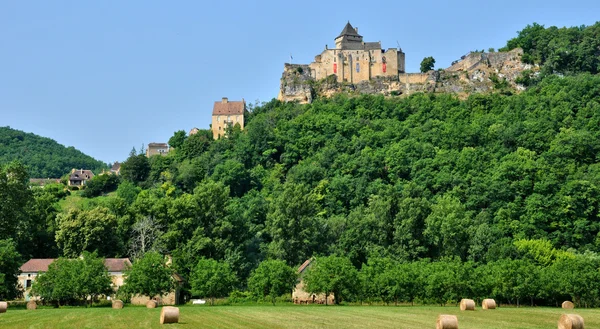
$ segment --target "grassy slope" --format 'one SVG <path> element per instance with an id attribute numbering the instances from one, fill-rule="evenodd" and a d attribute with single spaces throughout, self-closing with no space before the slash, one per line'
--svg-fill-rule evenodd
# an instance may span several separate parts
<path id="1" fill-rule="evenodd" d="M 415 329 L 434 328 L 438 314 L 454 314 L 458 316 L 460 329 L 503 329 L 556 328 L 559 317 L 565 311 L 555 308 L 503 308 L 488 311 L 462 312 L 456 307 L 401 307 L 369 306 L 311 306 L 286 305 L 282 306 L 180 306 L 180 323 L 168 328 L 330 328 L 394 328 Z M 0 327 L 4 329 L 15 328 L 165 328 L 159 324 L 160 309 L 148 309 L 141 307 L 127 307 L 122 310 L 113 310 L 109 308 L 93 308 L 39 309 L 35 311 L 11 310 L 4 314 L 0 314 Z M 600 328 L 600 309 L 578 309 L 568 313 L 576 313 L 584 317 L 587 328 Z"/>
<path id="2" fill-rule="evenodd" d="M 102 202 L 102 201 L 115 196 L 117 192 L 111 192 L 105 195 L 106 196 L 101 196 L 93 198 L 85 198 L 81 196 L 81 191 L 71 191 L 71 194 L 66 197 L 58 202 L 59 207 L 62 211 L 66 211 L 73 208 L 84 209 L 88 206 L 90 202 Z"/>

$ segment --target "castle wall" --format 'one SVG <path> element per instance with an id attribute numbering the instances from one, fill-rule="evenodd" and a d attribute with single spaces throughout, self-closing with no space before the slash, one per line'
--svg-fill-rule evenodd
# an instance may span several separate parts
<path id="1" fill-rule="evenodd" d="M 352 50 L 326 49 L 321 54 L 316 56 L 315 61 L 309 65 L 312 77 L 317 80 L 323 79 L 332 74 L 336 75 L 338 82 L 344 82 L 357 83 L 362 81 L 369 80 L 376 76 L 397 76 L 400 66 L 404 72 L 404 53 L 399 53 L 396 49 L 392 48 L 385 52 L 380 49 L 362 50 Z"/>

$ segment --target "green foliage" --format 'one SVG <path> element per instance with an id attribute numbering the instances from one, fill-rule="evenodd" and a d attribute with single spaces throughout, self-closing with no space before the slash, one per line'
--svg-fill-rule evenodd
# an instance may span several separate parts
<path id="1" fill-rule="evenodd" d="M 100 196 L 101 194 L 111 192 L 116 190 L 120 181 L 119 176 L 112 174 L 102 174 L 95 176 L 91 179 L 86 182 L 86 188 L 82 191 L 82 196 L 90 198 L 93 197 Z"/>
<path id="2" fill-rule="evenodd" d="M 18 283 L 18 275 L 20 274 L 21 256 L 17 251 L 15 242 L 10 239 L 6 240 L 0 240 L 0 300 L 10 300 L 14 299 L 20 295 Z"/>
<path id="3" fill-rule="evenodd" d="M 151 298 L 170 292 L 174 289 L 173 269 L 166 265 L 165 258 L 157 252 L 147 252 L 144 256 L 133 263 L 131 269 L 126 272 L 126 276 L 124 284 L 119 290 L 120 293 L 131 295 L 136 295 L 136 294 L 148 296 Z"/>
<path id="4" fill-rule="evenodd" d="M 0 164 L 4 164 L 17 160 L 25 165 L 32 178 L 58 178 L 69 172 L 74 168 L 80 168 L 92 170 L 96 172 L 108 168 L 106 164 L 91 157 L 86 155 L 72 147 L 66 147 L 49 138 L 41 137 L 31 133 L 27 133 L 7 127 L 0 127 Z"/>
<path id="5" fill-rule="evenodd" d="M 527 63 L 541 64 L 544 74 L 561 73 L 577 73 L 586 72 L 594 74 L 600 72 L 600 54 L 598 50 L 600 46 L 600 21 L 593 25 L 565 28 L 558 28 L 554 26 L 547 28 L 536 23 L 529 25 L 518 33 L 517 37 L 508 41 L 504 50 L 510 50 L 519 47 L 524 50 L 523 61 Z"/>
<path id="6" fill-rule="evenodd" d="M 173 136 L 169 139 L 168 143 L 171 148 L 176 148 L 176 149 L 183 145 L 187 137 L 187 136 L 184 130 L 180 130 L 175 132 Z"/>
<path id="7" fill-rule="evenodd" d="M 110 209 L 103 207 L 97 207 L 89 210 L 70 209 L 67 213 L 60 213 L 57 217 L 58 228 L 56 232 L 56 241 L 65 256 L 70 257 L 77 257 L 84 251 L 96 251 L 102 256 L 111 256 L 123 249 L 116 233 L 117 221 L 116 216 L 110 213 Z"/>
<path id="8" fill-rule="evenodd" d="M 201 258 L 198 262 L 191 275 L 190 281 L 192 289 L 192 294 L 195 296 L 211 298 L 211 304 L 214 304 L 214 298 L 219 297 L 225 297 L 232 291 L 237 279 L 235 274 L 227 263 L 217 261 L 213 259 L 209 259 Z"/>
<path id="9" fill-rule="evenodd" d="M 141 154 L 135 155 L 135 154 L 129 156 L 127 160 L 121 164 L 121 168 L 120 173 L 121 177 L 125 180 L 138 184 L 146 180 L 150 172 L 150 165 L 148 159 L 145 155 Z"/>
<path id="10" fill-rule="evenodd" d="M 0 200 L 2 200 L 0 203 L 0 239 L 18 238 L 19 227 L 22 222 L 26 220 L 25 213 L 26 206 L 31 199 L 31 192 L 28 187 L 28 175 L 23 165 L 16 161 L 8 164 L 0 166 Z"/>
<path id="11" fill-rule="evenodd" d="M 90 296 L 90 304 L 94 301 L 98 295 L 109 295 L 113 292 L 111 286 L 111 278 L 107 270 L 104 265 L 104 260 L 93 253 L 84 252 L 81 258 L 70 259 L 60 258 L 54 261 L 49 267 L 47 272 L 37 276 L 36 280 L 33 285 L 31 293 L 42 298 L 45 302 L 54 303 L 61 305 L 85 302 L 85 300 Z"/>
<path id="12" fill-rule="evenodd" d="M 435 65 L 435 60 L 433 57 L 429 56 L 430 57 L 425 57 L 420 64 L 420 71 L 423 73 L 429 72 L 429 71 L 433 70 L 433 69 Z"/>
<path id="13" fill-rule="evenodd" d="M 268 260 L 260 263 L 258 267 L 254 270 L 248 279 L 248 290 L 255 296 L 261 298 L 269 297 L 274 305 L 276 298 L 284 294 L 290 294 L 296 284 L 297 276 L 296 271 L 281 260 Z"/>
<path id="14" fill-rule="evenodd" d="M 306 272 L 303 278 L 305 283 L 305 288 L 308 292 L 316 294 L 323 294 L 326 296 L 333 294 L 335 303 L 338 304 L 342 301 L 350 298 L 360 291 L 360 281 L 358 275 L 358 271 L 354 267 L 348 258 L 336 256 L 329 256 L 327 257 L 319 257 L 315 259 Z"/>

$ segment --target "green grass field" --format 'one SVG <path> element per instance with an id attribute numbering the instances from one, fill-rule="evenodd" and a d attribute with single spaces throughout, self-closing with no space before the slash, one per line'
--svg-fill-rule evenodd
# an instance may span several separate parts
<path id="1" fill-rule="evenodd" d="M 556 328 L 560 315 L 567 312 L 557 308 L 508 308 L 504 307 L 494 310 L 462 312 L 457 307 L 363 306 L 283 305 L 278 306 L 180 306 L 180 323 L 168 325 L 169 328 L 359 328 L 394 328 L 417 329 L 435 328 L 436 317 L 440 314 L 453 314 L 458 316 L 460 329 L 500 329 L 517 328 L 522 329 L 537 328 L 541 329 Z M 159 322 L 160 308 L 126 307 L 120 311 L 107 308 L 89 308 L 40 309 L 33 311 L 14 309 L 0 315 L 0 328 L 38 328 L 43 329 L 62 328 L 164 328 Z M 576 309 L 569 312 L 578 314 L 584 317 L 586 328 L 600 328 L 600 309 Z"/>

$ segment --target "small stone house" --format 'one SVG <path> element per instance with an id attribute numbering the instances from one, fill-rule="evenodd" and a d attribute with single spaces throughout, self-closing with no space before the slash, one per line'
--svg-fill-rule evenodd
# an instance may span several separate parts
<path id="1" fill-rule="evenodd" d="M 71 186 L 83 186 L 90 179 L 94 177 L 94 173 L 90 170 L 79 169 L 72 169 L 71 173 L 69 177 L 68 185 Z"/>
<path id="2" fill-rule="evenodd" d="M 149 143 L 147 148 L 146 151 L 146 157 L 150 157 L 154 155 L 160 155 L 164 156 L 168 154 L 170 150 L 169 145 L 166 143 Z"/>
<path id="3" fill-rule="evenodd" d="M 185 281 L 179 274 L 175 273 L 171 276 L 176 286 L 175 290 L 168 293 L 159 297 L 151 298 L 157 301 L 159 305 L 178 305 L 181 297 L 180 294 L 181 287 Z M 136 295 L 131 298 L 131 305 L 145 305 L 151 299 L 149 296 L 141 295 Z"/>
<path id="4" fill-rule="evenodd" d="M 27 301 L 35 298 L 29 294 L 32 285 L 38 275 L 47 272 L 49 265 L 55 261 L 55 259 L 31 259 L 20 267 L 20 273 L 18 277 L 18 283 L 22 286 L 24 299 Z M 112 280 L 112 287 L 116 290 L 124 284 L 124 273 L 131 265 L 129 258 L 105 258 L 104 264 Z"/>
<path id="5" fill-rule="evenodd" d="M 246 109 L 246 104 L 244 99 L 241 101 L 229 101 L 227 97 L 223 97 L 221 101 L 216 101 L 213 106 L 212 121 L 211 127 L 214 140 L 225 136 L 227 127 L 239 124 L 241 129 L 244 130 L 244 116 Z"/>
<path id="6" fill-rule="evenodd" d="M 112 174 L 119 175 L 120 173 L 121 165 L 118 161 L 114 163 L 111 168 L 110 171 Z"/>
<path id="7" fill-rule="evenodd" d="M 334 297 L 331 293 L 326 299 L 325 294 L 311 294 L 304 290 L 304 285 L 303 276 L 307 269 L 311 266 L 313 260 L 312 258 L 307 260 L 298 268 L 297 272 L 300 279 L 295 288 L 292 294 L 292 298 L 295 304 L 334 304 Z"/>

